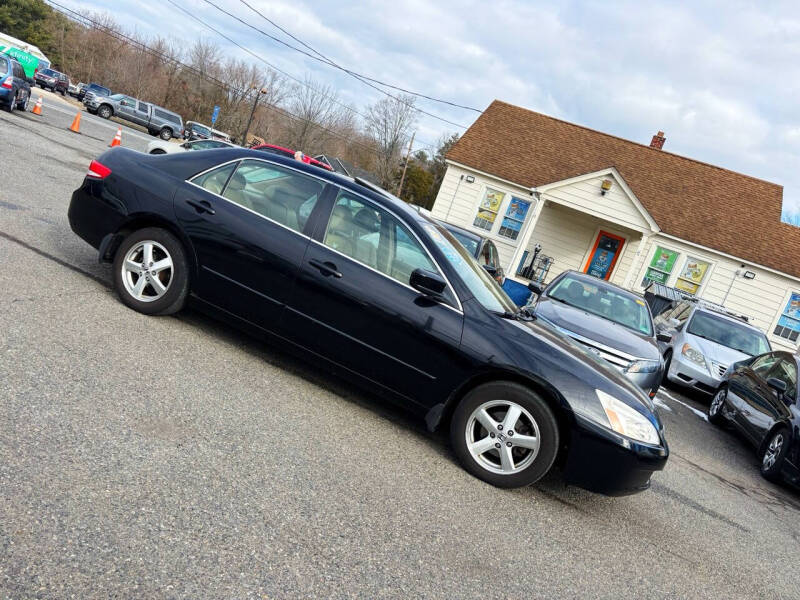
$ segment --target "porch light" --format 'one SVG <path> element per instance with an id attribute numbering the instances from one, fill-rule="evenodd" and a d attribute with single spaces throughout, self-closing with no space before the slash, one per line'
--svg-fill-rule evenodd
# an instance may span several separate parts
<path id="1" fill-rule="evenodd" d="M 466 182 L 469 183 L 474 183 L 475 181 L 475 177 L 470 175 L 466 176 Z"/>
<path id="2" fill-rule="evenodd" d="M 604 179 L 601 184 L 601 195 L 604 195 L 611 189 L 612 185 L 612 181 L 609 179 Z"/>

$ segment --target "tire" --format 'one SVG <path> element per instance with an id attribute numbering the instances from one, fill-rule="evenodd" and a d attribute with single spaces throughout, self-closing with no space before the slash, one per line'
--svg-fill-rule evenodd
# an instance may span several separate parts
<path id="1" fill-rule="evenodd" d="M 16 107 L 16 100 L 17 99 L 13 98 L 9 101 L 10 102 L 2 107 L 8 112 L 12 114 Z"/>
<path id="2" fill-rule="evenodd" d="M 713 397 L 708 410 L 708 421 L 713 424 L 719 426 L 723 425 L 727 418 L 723 414 L 723 410 L 727 395 L 727 389 L 725 386 L 721 386 Z"/>
<path id="3" fill-rule="evenodd" d="M 174 235 L 164 229 L 149 227 L 133 232 L 124 239 L 116 253 L 113 264 L 114 274 L 114 287 L 121 301 L 130 308 L 146 315 L 168 315 L 180 311 L 185 304 L 189 286 L 186 254 L 182 244 Z M 162 264 L 163 269 L 156 272 L 141 268 L 148 244 L 151 248 L 151 260 L 148 266 Z M 130 268 L 133 263 L 139 265 L 138 269 Z M 158 282 L 160 288 L 150 282 Z M 165 259 L 170 262 L 168 267 Z M 146 279 L 139 285 L 142 278 Z"/>
<path id="4" fill-rule="evenodd" d="M 27 93 L 23 101 L 17 103 L 17 109 L 21 110 L 25 112 L 28 110 L 29 103 L 30 99 L 30 93 Z"/>
<path id="5" fill-rule="evenodd" d="M 66 91 L 62 89 L 60 92 L 63 98 L 64 97 L 66 96 Z"/>
<path id="6" fill-rule="evenodd" d="M 512 488 L 530 485 L 543 477 L 550 471 L 559 449 L 559 431 L 555 416 L 543 398 L 524 386 L 509 381 L 499 381 L 481 385 L 472 390 L 461 400 L 452 417 L 450 427 L 450 441 L 461 464 L 469 473 L 486 482 L 501 488 Z M 512 408 L 520 413 L 513 423 L 509 423 L 509 414 Z M 524 445 L 516 443 L 525 439 Z"/>
<path id="7" fill-rule="evenodd" d="M 772 482 L 778 482 L 781 478 L 781 471 L 782 465 L 790 444 L 789 431 L 786 427 L 781 426 L 775 429 L 763 445 L 760 456 L 761 462 L 760 470 L 763 477 Z"/>
<path id="8" fill-rule="evenodd" d="M 107 105 L 102 105 L 97 109 L 96 114 L 102 118 L 106 119 L 110 119 L 113 114 L 112 109 Z"/>
<path id="9" fill-rule="evenodd" d="M 158 135 L 163 140 L 168 141 L 172 138 L 173 134 L 173 132 L 170 128 L 166 127 L 162 129 L 161 129 Z"/>
<path id="10" fill-rule="evenodd" d="M 162 155 L 167 153 L 162 149 L 158 148 L 157 148 L 150 152 L 151 155 Z"/>
<path id="11" fill-rule="evenodd" d="M 664 358 L 665 364 L 661 384 L 662 387 L 668 387 L 669 383 L 668 374 L 671 364 L 672 356 L 672 352 L 673 351 L 669 350 L 665 353 Z"/>

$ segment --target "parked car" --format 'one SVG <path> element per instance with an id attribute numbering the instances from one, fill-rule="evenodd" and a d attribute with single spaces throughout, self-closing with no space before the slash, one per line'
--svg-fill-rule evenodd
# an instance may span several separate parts
<path id="1" fill-rule="evenodd" d="M 80 87 L 86 84 L 80 83 L 75 83 L 70 80 L 67 92 L 70 96 L 77 97 Z"/>
<path id="2" fill-rule="evenodd" d="M 553 326 L 589 351 L 602 358 L 640 387 L 652 398 L 659 389 L 664 368 L 657 340 L 669 341 L 667 334 L 657 337 L 649 307 L 641 297 L 616 285 L 576 271 L 566 271 L 558 276 L 544 289 L 538 284 L 532 283 L 529 287 L 539 298 L 531 309 L 537 318 Z"/>
<path id="3" fill-rule="evenodd" d="M 174 137 L 182 137 L 184 130 L 182 118 L 178 114 L 156 105 L 139 100 L 123 94 L 114 94 L 107 97 L 101 97 L 93 96 L 86 101 L 87 110 L 105 119 L 115 116 L 146 128 L 151 135 L 156 135 L 165 140 L 169 140 Z"/>
<path id="4" fill-rule="evenodd" d="M 113 262 L 114 286 L 123 304 L 144 314 L 172 314 L 189 303 L 343 375 L 420 416 L 431 430 L 449 428 L 451 443 L 462 465 L 476 477 L 503 488 L 527 485 L 543 477 L 558 459 L 568 482 L 607 494 L 635 493 L 648 487 L 652 473 L 663 468 L 669 455 L 662 424 L 653 403 L 626 377 L 552 328 L 518 310 L 492 278 L 446 229 L 380 189 L 276 154 L 238 148 L 153 156 L 118 147 L 92 161 L 83 184 L 72 194 L 68 215 L 73 232 L 99 250 L 100 260 Z"/>
<path id="5" fill-rule="evenodd" d="M 296 152 L 287 148 L 275 145 L 267 144 L 258 144 L 260 145 L 253 146 L 252 149 L 267 153 L 291 158 L 295 157 Z M 302 162 L 322 168 L 329 171 L 333 171 L 332 167 L 325 163 L 321 162 L 314 158 L 303 154 L 302 157 Z"/>
<path id="6" fill-rule="evenodd" d="M 212 130 L 209 126 L 193 121 L 187 121 L 185 124 L 183 138 L 187 140 L 202 139 L 212 139 Z"/>
<path id="7" fill-rule="evenodd" d="M 226 133 L 222 131 L 211 128 L 211 135 L 212 139 L 220 140 L 225 142 L 232 143 L 231 136 Z"/>
<path id="8" fill-rule="evenodd" d="M 711 395 L 715 394 L 721 383 L 723 376 L 731 364 L 770 351 L 771 347 L 764 333 L 750 324 L 743 318 L 719 306 L 698 299 L 686 298 L 677 303 L 674 307 L 658 315 L 654 320 L 657 332 L 671 337 L 670 342 L 660 341 L 660 347 L 665 363 L 664 378 L 672 383 Z"/>
<path id="9" fill-rule="evenodd" d="M 233 144 L 218 140 L 206 139 L 200 139 L 185 142 L 180 144 L 173 143 L 169 141 L 157 140 L 149 143 L 146 150 L 147 154 L 166 154 L 196 150 L 202 150 L 224 148 L 231 148 L 238 147 Z"/>
<path id="10" fill-rule="evenodd" d="M 54 92 L 58 92 L 65 96 L 69 85 L 69 78 L 65 74 L 49 68 L 37 69 L 34 75 L 34 83 L 40 87 Z"/>
<path id="11" fill-rule="evenodd" d="M 31 84 L 21 64 L 14 58 L 6 54 L 0 54 L 0 101 L 6 111 L 11 112 L 16 109 L 27 110 L 30 98 L 31 90 Z"/>
<path id="12" fill-rule="evenodd" d="M 83 88 L 79 89 L 77 98 L 85 104 L 89 98 L 96 97 L 106 97 L 111 95 L 111 89 L 95 83 L 90 83 L 88 84 L 84 84 Z"/>
<path id="13" fill-rule="evenodd" d="M 467 249 L 484 268 L 501 286 L 505 279 L 504 271 L 501 266 L 499 254 L 496 247 L 492 241 L 482 236 L 460 227 L 441 221 L 436 220 L 446 229 Z"/>
<path id="14" fill-rule="evenodd" d="M 800 410 L 798 406 L 798 356 L 782 351 L 768 353 L 733 364 L 726 372 L 708 410 L 708 421 L 718 425 L 730 423 L 756 448 L 759 456 L 761 474 L 774 482 L 782 478 L 796 485 L 800 483 Z"/>

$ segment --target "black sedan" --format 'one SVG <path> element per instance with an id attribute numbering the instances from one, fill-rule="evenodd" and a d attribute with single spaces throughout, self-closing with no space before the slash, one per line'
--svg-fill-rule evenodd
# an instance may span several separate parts
<path id="1" fill-rule="evenodd" d="M 708 409 L 709 421 L 718 425 L 730 423 L 757 449 L 760 461 L 760 469 L 763 476 L 774 481 L 784 478 L 791 483 L 800 485 L 800 410 L 797 403 L 798 395 L 798 356 L 782 351 L 776 351 L 734 364 L 726 374 Z"/>
<path id="2" fill-rule="evenodd" d="M 83 184 L 73 193 L 68 216 L 72 229 L 99 251 L 100 260 L 113 262 L 114 284 L 121 301 L 134 310 L 155 316 L 176 313 L 188 302 L 255 335 L 274 342 L 340 374 L 419 415 L 431 430 L 449 428 L 451 443 L 462 465 L 475 476 L 500 487 L 517 487 L 538 481 L 559 461 L 567 481 L 606 494 L 634 493 L 648 487 L 652 473 L 663 468 L 669 455 L 662 424 L 651 401 L 625 377 L 563 335 L 519 310 L 489 275 L 447 230 L 387 193 L 363 181 L 350 179 L 294 160 L 247 149 L 226 149 L 154 156 L 116 147 L 92 162 Z"/>

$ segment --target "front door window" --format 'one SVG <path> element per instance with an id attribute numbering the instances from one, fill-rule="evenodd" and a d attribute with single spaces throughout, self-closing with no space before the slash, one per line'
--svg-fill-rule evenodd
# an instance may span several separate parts
<path id="1" fill-rule="evenodd" d="M 583 272 L 600 279 L 608 280 L 619 257 L 626 239 L 600 230 L 591 251 L 589 258 L 583 270 Z"/>

